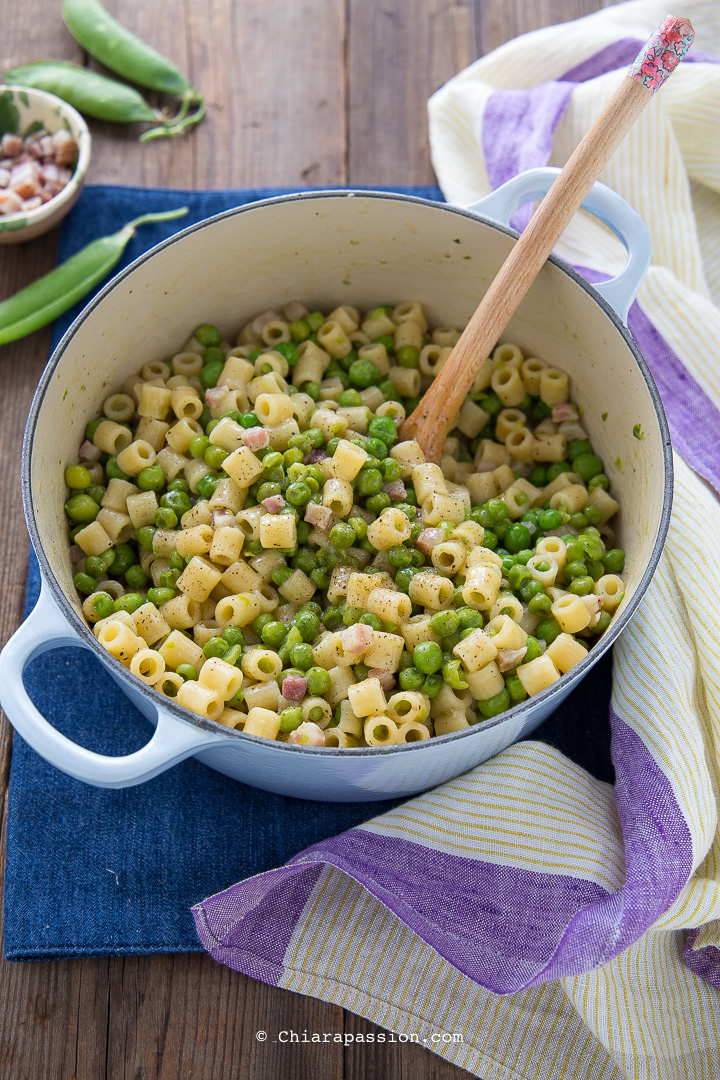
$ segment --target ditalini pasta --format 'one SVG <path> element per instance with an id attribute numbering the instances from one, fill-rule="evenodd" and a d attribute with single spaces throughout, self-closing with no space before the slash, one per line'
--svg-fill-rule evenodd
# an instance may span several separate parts
<path id="1" fill-rule="evenodd" d="M 170 359 L 149 363 L 104 401 L 64 479 L 71 490 L 65 505 L 83 613 L 102 646 L 149 687 L 213 722 L 256 736 L 321 748 L 385 747 L 461 731 L 547 689 L 585 657 L 622 604 L 624 553 L 611 545 L 617 504 L 570 395 L 570 379 L 547 358 L 526 357 L 515 343 L 498 344 L 461 409 L 439 465 L 427 462 L 417 442 L 398 442 L 398 429 L 448 357 L 461 331 L 451 327 L 429 328 L 422 306 L 414 300 L 362 313 L 347 303 L 323 314 L 294 301 L 280 310 L 264 312 L 242 327 L 232 344 L 210 323 L 197 327 L 184 348 Z"/>

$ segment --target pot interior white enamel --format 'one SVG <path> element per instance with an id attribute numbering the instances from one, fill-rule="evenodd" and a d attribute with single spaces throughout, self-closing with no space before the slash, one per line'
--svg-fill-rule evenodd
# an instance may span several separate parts
<path id="1" fill-rule="evenodd" d="M 206 321 L 218 325 L 229 339 L 255 314 L 297 298 L 320 310 L 345 302 L 364 308 L 419 299 L 432 324 L 464 326 L 513 244 L 511 232 L 467 213 L 421 200 L 379 194 L 338 192 L 286 197 L 231 211 L 191 228 L 161 245 L 113 280 L 75 323 L 56 352 L 42 380 L 28 427 L 24 468 L 26 511 L 45 577 L 63 612 L 125 683 L 139 684 L 102 650 L 82 624 L 69 555 L 62 476 L 64 468 L 75 460 L 86 422 L 97 413 L 104 397 L 147 362 L 170 356 L 184 345 L 195 326 Z M 248 782 L 290 793 L 312 795 L 292 782 L 291 772 L 312 758 L 313 783 L 323 785 L 323 775 L 351 777 L 353 767 L 365 777 L 353 795 L 338 795 L 334 782 L 313 797 L 375 798 L 422 789 L 483 760 L 538 724 L 621 629 L 646 586 L 659 554 L 669 514 L 670 456 L 667 429 L 655 386 L 620 320 L 583 281 L 558 262 L 550 261 L 539 275 L 502 338 L 567 371 L 593 445 L 601 455 L 621 507 L 618 544 L 627 549 L 626 594 L 620 614 L 599 647 L 555 689 L 480 727 L 405 747 L 380 750 L 309 751 L 221 729 L 223 748 L 261 743 L 268 774 L 242 775 Z M 359 758 L 379 760 L 394 755 L 393 775 L 375 784 Z M 222 748 L 197 755 L 215 767 L 238 776 Z M 452 771 L 441 765 L 443 744 L 456 744 Z M 208 725 L 163 699 L 179 721 Z M 438 754 L 429 773 L 416 771 L 420 760 Z M 409 787 L 401 772 L 408 767 L 416 775 Z M 279 753 L 294 754 L 280 762 Z"/>

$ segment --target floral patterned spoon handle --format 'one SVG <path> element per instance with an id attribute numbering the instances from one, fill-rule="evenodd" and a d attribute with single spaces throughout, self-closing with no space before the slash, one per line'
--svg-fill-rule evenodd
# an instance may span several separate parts
<path id="1" fill-rule="evenodd" d="M 417 439 L 429 461 L 439 462 L 450 427 L 480 369 L 560 237 L 605 165 L 652 97 L 684 56 L 694 39 L 694 32 L 688 19 L 667 17 L 645 45 L 620 85 L 573 153 L 538 208 L 487 291 L 447 361 L 411 416 L 406 419 L 400 430 L 401 439 Z"/>

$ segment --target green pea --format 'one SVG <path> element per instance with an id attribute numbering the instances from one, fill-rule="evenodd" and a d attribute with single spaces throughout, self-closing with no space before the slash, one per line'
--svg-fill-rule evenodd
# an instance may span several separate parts
<path id="1" fill-rule="evenodd" d="M 291 732 L 297 729 L 302 722 L 302 709 L 298 706 L 293 706 L 284 709 L 280 714 L 280 727 L 283 732 Z"/>
<path id="2" fill-rule="evenodd" d="M 218 347 L 222 341 L 222 336 L 218 328 L 211 324 L 202 324 L 196 328 L 194 335 L 197 341 L 205 348 L 213 346 Z"/>
<path id="3" fill-rule="evenodd" d="M 179 664 L 175 671 L 186 681 L 197 681 L 198 677 L 197 671 L 194 665 L 188 664 Z"/>
<path id="4" fill-rule="evenodd" d="M 245 636 L 242 628 L 231 626 L 225 628 L 222 632 L 221 636 L 230 646 L 243 645 L 245 644 Z"/>
<path id="5" fill-rule="evenodd" d="M 333 545 L 343 551 L 354 544 L 356 540 L 356 535 L 354 530 L 350 524 L 345 522 L 339 522 L 334 525 L 330 531 L 329 536 L 330 541 Z"/>
<path id="6" fill-rule="evenodd" d="M 510 707 L 510 695 L 508 689 L 504 688 L 499 693 L 488 699 L 478 701 L 477 704 L 478 709 L 484 717 L 489 718 L 499 715 Z"/>
<path id="7" fill-rule="evenodd" d="M 367 510 L 377 516 L 381 514 L 383 510 L 387 508 L 391 505 L 392 501 L 389 495 L 382 491 L 368 498 L 365 503 Z"/>
<path id="8" fill-rule="evenodd" d="M 518 552 L 523 549 L 527 549 L 531 538 L 527 526 L 515 521 L 506 531 L 503 541 L 506 548 L 510 553 Z"/>
<path id="9" fill-rule="evenodd" d="M 100 484 L 92 484 L 85 490 L 85 494 L 89 495 L 94 501 L 100 504 L 106 492 L 106 487 Z"/>
<path id="10" fill-rule="evenodd" d="M 91 606 L 95 614 L 100 618 L 106 618 L 110 616 L 114 613 L 114 602 L 112 598 L 108 593 L 102 591 L 95 594 L 91 602 Z"/>
<path id="11" fill-rule="evenodd" d="M 275 621 L 273 615 L 268 612 L 261 612 L 252 622 L 251 626 L 253 633 L 260 637 L 265 626 Z"/>
<path id="12" fill-rule="evenodd" d="M 309 337 L 311 332 L 309 324 L 307 320 L 301 319 L 303 320 L 295 320 L 290 323 L 288 329 L 294 342 L 301 342 L 305 340 Z"/>
<path id="13" fill-rule="evenodd" d="M 550 483 L 554 481 L 559 476 L 564 473 L 572 471 L 572 467 L 568 461 L 552 463 L 547 469 L 547 482 Z"/>
<path id="14" fill-rule="evenodd" d="M 88 488 L 92 482 L 92 478 L 88 469 L 80 464 L 76 464 L 65 469 L 65 482 L 70 489 L 81 490 Z"/>
<path id="15" fill-rule="evenodd" d="M 566 557 L 567 563 L 582 562 L 584 558 L 584 550 L 581 542 L 571 534 L 562 538 L 566 545 Z"/>
<path id="16" fill-rule="evenodd" d="M 113 560 L 109 568 L 109 572 L 116 576 L 122 576 L 127 570 L 135 561 L 136 556 L 133 548 L 126 544 L 115 545 Z"/>
<path id="17" fill-rule="evenodd" d="M 601 473 L 596 475 L 589 481 L 588 486 L 590 493 L 597 487 L 608 491 L 610 484 L 609 479 L 606 474 Z"/>
<path id="18" fill-rule="evenodd" d="M 577 471 L 574 466 L 576 458 L 582 455 L 588 455 L 592 454 L 592 446 L 589 440 L 585 439 L 575 439 L 569 441 L 567 445 L 567 454 L 569 459 L 573 464 L 573 471 Z"/>
<path id="19" fill-rule="evenodd" d="M 413 662 L 416 669 L 424 675 L 435 674 L 443 665 L 443 654 L 441 648 L 436 642 L 430 641 L 425 641 L 416 645 L 413 651 Z"/>
<path id="20" fill-rule="evenodd" d="M 129 567 L 125 574 L 127 584 L 134 590 L 139 590 L 146 587 L 149 579 L 148 576 L 139 564 L 135 563 Z"/>
<path id="21" fill-rule="evenodd" d="M 117 460 L 115 456 L 109 458 L 104 467 L 107 479 L 121 479 L 127 481 L 131 481 L 132 478 L 121 469 L 117 464 Z"/>
<path id="22" fill-rule="evenodd" d="M 390 446 L 397 440 L 397 429 L 393 420 L 386 415 L 381 417 L 376 417 L 370 421 L 368 428 L 368 432 L 371 437 L 382 441 L 385 445 Z"/>
<path id="23" fill-rule="evenodd" d="M 528 475 L 528 481 L 533 485 L 539 488 L 546 486 L 547 482 L 547 467 L 540 465 L 533 468 Z"/>
<path id="24" fill-rule="evenodd" d="M 302 642 L 293 646 L 290 650 L 290 655 L 293 665 L 304 672 L 312 667 L 314 663 L 313 651 L 311 645 L 304 642 Z"/>
<path id="25" fill-rule="evenodd" d="M 305 676 L 307 683 L 307 691 L 312 696 L 322 696 L 330 690 L 331 684 L 331 678 L 327 671 L 321 667 L 317 666 L 313 666 L 306 671 Z"/>
<path id="26" fill-rule="evenodd" d="M 300 478 L 304 476 L 306 472 L 305 466 L 302 463 L 304 455 L 298 448 L 290 448 L 283 452 L 283 464 L 288 476 L 292 479 Z M 295 471 L 291 477 L 291 469 Z"/>
<path id="27" fill-rule="evenodd" d="M 349 389 L 342 392 L 337 399 L 337 403 L 342 407 L 357 407 L 362 405 L 362 401 L 359 392 L 354 389 Z"/>
<path id="28" fill-rule="evenodd" d="M 577 578 L 585 577 L 587 574 L 587 569 L 584 561 L 578 560 L 566 564 L 564 572 L 566 580 L 569 582 Z"/>
<path id="29" fill-rule="evenodd" d="M 219 469 L 224 461 L 229 455 L 228 451 L 222 447 L 217 445 L 209 445 L 206 449 L 203 456 L 206 463 L 213 469 Z"/>
<path id="30" fill-rule="evenodd" d="M 539 519 L 539 525 L 542 530 L 547 532 L 559 528 L 562 523 L 562 517 L 559 511 L 551 509 L 542 512 Z"/>
<path id="31" fill-rule="evenodd" d="M 358 474 L 355 483 L 355 488 L 358 494 L 363 497 L 368 497 L 376 494 L 382 490 L 383 478 L 380 470 L 363 468 Z"/>
<path id="32" fill-rule="evenodd" d="M 601 560 L 607 574 L 621 574 L 624 568 L 625 562 L 625 553 L 620 549 L 610 549 L 605 554 Z"/>
<path id="33" fill-rule="evenodd" d="M 161 466 L 157 465 L 148 466 L 141 470 L 136 479 L 136 483 L 142 490 L 149 491 L 160 491 L 165 485 L 165 477 Z"/>
<path id="34" fill-rule="evenodd" d="M 537 638 L 531 635 L 529 635 L 526 641 L 526 651 L 522 663 L 528 663 L 535 659 L 536 659 L 543 655 L 543 650 Z M 555 620 L 547 620 L 551 622 Z"/>
<path id="35" fill-rule="evenodd" d="M 189 485 L 186 479 L 179 477 L 167 483 L 167 491 L 180 491 L 189 494 L 190 490 Z"/>
<path id="36" fill-rule="evenodd" d="M 348 626 L 352 625 L 357 622 L 359 622 L 363 614 L 363 609 L 349 606 L 346 605 L 343 612 L 343 622 Z"/>
<path id="37" fill-rule="evenodd" d="M 297 363 L 298 359 L 297 346 L 292 342 L 277 342 L 272 348 L 286 359 L 289 367 L 293 367 Z"/>
<path id="38" fill-rule="evenodd" d="M 172 570 L 168 569 L 160 573 L 158 580 L 159 588 L 172 590 L 174 593 L 176 590 L 177 582 L 181 574 L 181 570 Z"/>
<path id="39" fill-rule="evenodd" d="M 243 647 L 240 643 L 230 646 L 224 657 L 225 662 L 233 666 L 237 666 L 242 659 L 243 651 Z"/>
<path id="40" fill-rule="evenodd" d="M 89 496 L 85 494 L 78 494 L 69 499 L 65 504 L 65 511 L 71 521 L 76 522 L 88 523 L 95 520 L 100 508 L 96 502 Z"/>
<path id="41" fill-rule="evenodd" d="M 78 591 L 86 595 L 92 594 L 97 588 L 97 580 L 87 573 L 79 572 L 74 577 L 74 585 Z"/>
<path id="42" fill-rule="evenodd" d="M 540 622 L 537 627 L 535 632 L 537 638 L 545 641 L 548 646 L 562 633 L 562 629 L 555 619 L 551 617 Z"/>
<path id="43" fill-rule="evenodd" d="M 153 540 L 156 530 L 156 528 L 152 526 L 142 526 L 137 533 L 137 541 L 141 550 L 152 551 L 153 547 Z"/>
<path id="44" fill-rule="evenodd" d="M 527 603 L 536 596 L 544 594 L 545 590 L 541 582 L 531 578 L 531 579 L 523 581 L 518 590 L 522 600 Z"/>
<path id="45" fill-rule="evenodd" d="M 519 677 L 515 674 L 511 674 L 505 677 L 506 686 L 511 702 L 516 703 L 522 701 L 527 697 L 527 693 Z"/>
<path id="46" fill-rule="evenodd" d="M 429 625 L 431 630 L 442 637 L 445 637 L 456 632 L 460 625 L 459 612 L 451 609 L 437 612 L 430 618 Z"/>
<path id="47" fill-rule="evenodd" d="M 189 511 L 192 507 L 192 503 L 189 495 L 182 491 L 172 490 L 167 492 L 161 497 L 160 504 L 161 508 L 169 508 L 175 512 L 180 517 Z"/>
<path id="48" fill-rule="evenodd" d="M 248 411 L 240 415 L 239 425 L 245 429 L 248 429 L 259 426 L 259 419 L 254 411 Z"/>
<path id="49" fill-rule="evenodd" d="M 528 608 L 531 614 L 543 616 L 549 615 L 552 607 L 552 601 L 546 592 L 540 592 L 531 598 L 528 602 Z"/>
<path id="50" fill-rule="evenodd" d="M 383 475 L 385 483 L 393 483 L 400 479 L 402 470 L 399 462 L 392 458 L 387 457 L 382 460 L 381 465 Z"/>
<path id="51" fill-rule="evenodd" d="M 203 647 L 203 653 L 206 658 L 218 657 L 223 659 L 229 651 L 230 646 L 220 635 L 209 639 Z"/>
<path id="52" fill-rule="evenodd" d="M 483 626 L 483 618 L 482 613 L 474 609 L 467 607 L 460 607 L 457 612 L 459 627 L 461 630 L 478 628 Z"/>
<path id="53" fill-rule="evenodd" d="M 594 579 L 589 575 L 576 577 L 569 584 L 569 591 L 574 594 L 579 596 L 583 596 L 591 594 L 594 588 Z"/>
<path id="54" fill-rule="evenodd" d="M 85 571 L 92 576 L 98 578 L 108 571 L 114 560 L 115 554 L 113 549 L 109 548 L 100 555 L 88 557 L 85 562 Z"/>
<path id="55" fill-rule="evenodd" d="M 101 423 L 107 419 L 103 416 L 90 421 L 87 425 L 85 431 L 85 437 L 88 441 L 93 442 L 97 429 Z"/>
<path id="56" fill-rule="evenodd" d="M 160 507 L 156 510 L 154 519 L 156 527 L 164 529 L 173 529 L 177 527 L 178 523 L 178 516 L 172 509 L 165 507 Z"/>
<path id="57" fill-rule="evenodd" d="M 409 667 L 398 674 L 398 682 L 401 689 L 405 691 L 419 690 L 424 685 L 425 677 L 416 667 Z"/>
<path id="58" fill-rule="evenodd" d="M 327 589 L 330 582 L 330 572 L 327 568 L 319 567 L 317 569 L 313 570 L 309 576 L 311 580 L 318 589 Z"/>
<path id="59" fill-rule="evenodd" d="M 175 597 L 177 591 L 173 588 L 167 587 L 155 587 L 149 589 L 147 595 L 148 601 L 159 607 Z"/>
<path id="60" fill-rule="evenodd" d="M 127 593 L 117 598 L 114 603 L 114 610 L 117 612 L 122 611 L 126 611 L 131 614 L 146 603 L 146 598 L 137 593 Z"/>
<path id="61" fill-rule="evenodd" d="M 270 648 L 275 649 L 279 648 L 283 643 L 287 637 L 288 631 L 284 624 L 280 621 L 274 620 L 269 623 L 262 629 L 261 636 L 263 643 Z"/>
<path id="62" fill-rule="evenodd" d="M 445 663 L 442 670 L 444 681 L 453 689 L 460 690 L 464 690 L 468 688 L 468 684 L 461 666 L 461 662 L 457 659 L 451 659 Z"/>
<path id="63" fill-rule="evenodd" d="M 417 368 L 419 361 L 419 351 L 416 346 L 410 345 L 403 345 L 396 352 L 397 363 L 400 367 L 409 368 Z"/>
<path id="64" fill-rule="evenodd" d="M 197 482 L 197 487 L 198 493 L 203 499 L 207 499 L 211 498 L 220 481 L 220 476 L 208 474 L 200 478 Z"/>
<path id="65" fill-rule="evenodd" d="M 508 509 L 506 503 L 500 499 L 491 499 L 484 505 L 491 525 L 497 525 L 508 517 Z"/>
<path id="66" fill-rule="evenodd" d="M 388 550 L 387 555 L 388 561 L 391 567 L 398 569 L 402 569 L 412 565 L 413 553 L 403 545 L 398 545 Z"/>
<path id="67" fill-rule="evenodd" d="M 431 699 L 435 698 L 442 688 L 443 682 L 442 674 L 438 672 L 426 676 L 422 685 L 421 692 Z"/>
<path id="68" fill-rule="evenodd" d="M 314 612 L 308 611 L 300 611 L 295 617 L 293 622 L 301 634 L 304 642 L 311 643 L 317 638 L 320 632 L 320 618 Z"/>
<path id="69" fill-rule="evenodd" d="M 612 614 L 604 611 L 600 613 L 600 618 L 593 628 L 589 632 L 594 636 L 598 636 L 606 631 L 612 620 Z"/>
<path id="70" fill-rule="evenodd" d="M 532 410 L 533 419 L 539 422 L 552 416 L 552 407 L 540 399 L 538 399 L 534 404 Z"/>
<path id="71" fill-rule="evenodd" d="M 367 388 L 381 381 L 381 374 L 377 367 L 371 361 L 358 359 L 353 362 L 348 373 L 351 383 L 355 386 L 362 388 Z"/>

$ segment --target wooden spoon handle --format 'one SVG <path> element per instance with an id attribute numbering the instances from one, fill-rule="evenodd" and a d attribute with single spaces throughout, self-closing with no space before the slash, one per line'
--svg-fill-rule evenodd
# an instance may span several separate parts
<path id="1" fill-rule="evenodd" d="M 652 97 L 690 47 L 694 34 L 689 20 L 667 17 L 648 41 L 616 91 L 575 150 L 540 204 L 483 298 L 444 366 L 415 410 L 399 429 L 401 439 L 417 439 L 428 460 L 438 462 L 451 425 L 479 371 L 560 237 L 605 165 Z"/>

